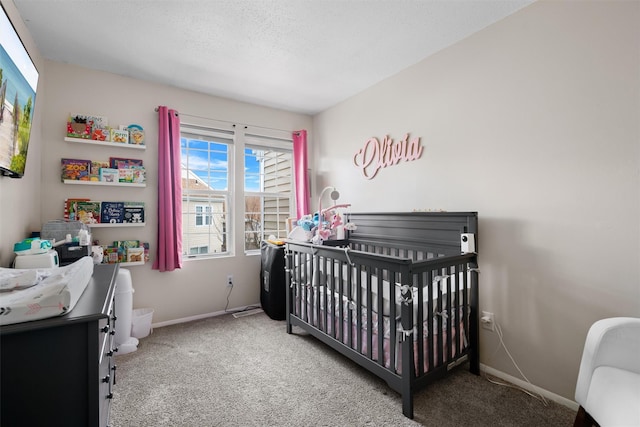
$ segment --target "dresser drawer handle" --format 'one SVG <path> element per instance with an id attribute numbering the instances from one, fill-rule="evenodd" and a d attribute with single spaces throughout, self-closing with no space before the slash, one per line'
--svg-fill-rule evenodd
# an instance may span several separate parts
<path id="1" fill-rule="evenodd" d="M 103 382 L 101 383 L 108 383 L 110 379 L 110 376 L 109 375 L 105 375 L 107 376 L 103 377 L 101 381 Z"/>
<path id="2" fill-rule="evenodd" d="M 109 393 L 106 397 L 108 399 L 113 399 L 113 395 L 114 397 L 113 393 Z"/>
<path id="3" fill-rule="evenodd" d="M 101 332 L 105 333 L 109 332 L 109 328 L 110 329 L 108 325 L 100 329 Z"/>

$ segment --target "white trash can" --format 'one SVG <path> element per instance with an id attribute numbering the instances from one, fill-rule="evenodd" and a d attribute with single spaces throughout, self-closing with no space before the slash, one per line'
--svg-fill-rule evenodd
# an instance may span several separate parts
<path id="1" fill-rule="evenodd" d="M 126 269 L 120 268 L 116 277 L 115 300 L 115 313 L 116 317 L 114 341 L 118 350 L 117 354 L 126 354 L 137 350 L 138 340 L 131 336 L 133 309 L 133 289 L 130 271 Z"/>
<path id="2" fill-rule="evenodd" d="M 142 308 L 138 309 L 133 309 L 132 336 L 136 338 L 143 338 L 148 336 L 151 332 L 151 328 L 153 312 L 153 309 L 149 308 Z"/>

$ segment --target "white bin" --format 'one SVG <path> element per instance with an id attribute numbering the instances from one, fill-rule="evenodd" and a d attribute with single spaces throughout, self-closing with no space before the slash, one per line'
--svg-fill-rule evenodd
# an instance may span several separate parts
<path id="1" fill-rule="evenodd" d="M 153 314 L 153 309 L 149 308 L 142 308 L 138 309 L 133 309 L 132 336 L 136 338 L 143 338 L 149 335 L 151 331 L 152 318 Z"/>
<path id="2" fill-rule="evenodd" d="M 114 339 L 119 351 L 115 354 L 126 354 L 137 350 L 138 339 L 131 337 L 133 309 L 133 289 L 130 271 L 126 269 L 120 268 L 116 277 L 115 300 L 115 312 L 116 316 L 115 329 L 115 334 Z"/>

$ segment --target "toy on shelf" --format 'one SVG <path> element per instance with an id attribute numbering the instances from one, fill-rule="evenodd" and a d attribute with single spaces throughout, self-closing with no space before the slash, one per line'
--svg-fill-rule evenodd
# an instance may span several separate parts
<path id="1" fill-rule="evenodd" d="M 107 117 L 101 116 L 73 113 L 68 116 L 67 124 L 66 137 L 73 139 L 81 139 L 89 142 L 93 141 L 98 142 L 107 143 L 107 145 L 117 145 L 121 144 L 138 146 L 138 148 L 144 148 L 145 142 L 145 133 L 143 127 L 137 124 L 121 125 L 114 127 L 109 126 Z"/>

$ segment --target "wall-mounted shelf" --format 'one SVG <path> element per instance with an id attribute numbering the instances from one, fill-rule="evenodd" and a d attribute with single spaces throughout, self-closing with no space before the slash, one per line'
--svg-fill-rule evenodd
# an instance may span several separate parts
<path id="1" fill-rule="evenodd" d="M 116 263 L 119 265 L 123 267 L 126 267 L 143 265 L 146 263 L 143 261 L 138 261 L 136 262 L 124 262 Z"/>
<path id="2" fill-rule="evenodd" d="M 108 186 L 131 187 L 146 187 L 146 183 L 124 183 L 116 182 L 94 181 L 68 180 L 63 180 L 63 184 L 80 185 L 87 185 Z"/>
<path id="3" fill-rule="evenodd" d="M 98 145 L 114 147 L 135 149 L 142 150 L 146 150 L 146 145 L 129 144 L 113 142 L 109 141 L 101 141 L 88 139 L 68 137 L 66 137 L 63 139 L 67 142 L 71 142 L 87 144 L 92 145 Z"/>

